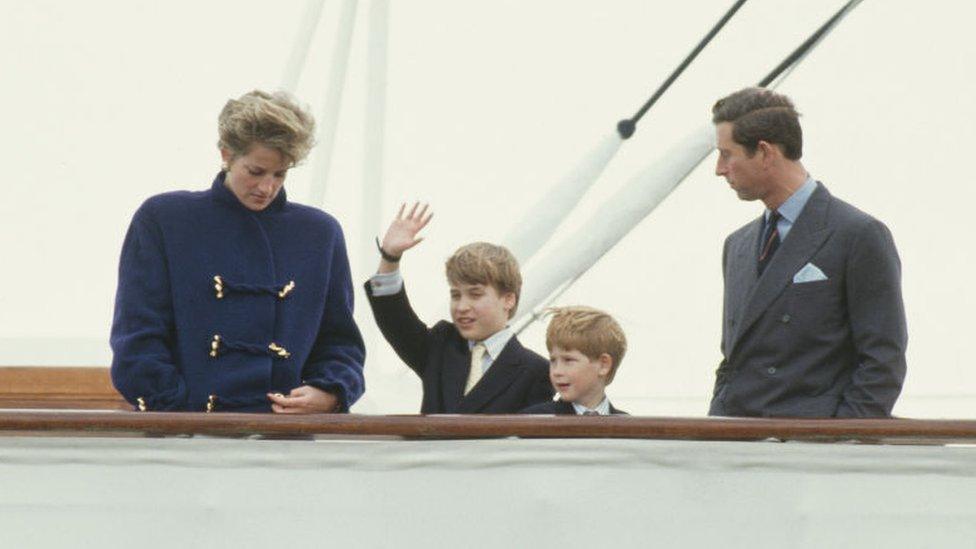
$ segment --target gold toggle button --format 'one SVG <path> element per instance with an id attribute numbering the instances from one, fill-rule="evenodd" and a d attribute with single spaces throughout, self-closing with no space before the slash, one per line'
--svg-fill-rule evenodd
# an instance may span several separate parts
<path id="1" fill-rule="evenodd" d="M 211 349 L 209 353 L 210 357 L 215 358 L 218 356 L 218 352 L 220 344 L 221 338 L 217 333 L 213 337 L 210 345 Z"/>
<path id="2" fill-rule="evenodd" d="M 205 408 L 206 413 L 210 413 L 215 410 L 216 402 L 217 397 L 211 393 L 208 398 L 206 405 L 206 410 Z"/>
<path id="3" fill-rule="evenodd" d="M 290 353 L 284 348 L 273 342 L 269 344 L 268 348 L 273 352 L 280 358 L 286 358 L 286 359 L 290 357 Z"/>
<path id="4" fill-rule="evenodd" d="M 296 285 L 294 281 L 292 280 L 281 289 L 278 293 L 279 298 L 284 299 L 287 295 L 293 291 Z"/>
<path id="5" fill-rule="evenodd" d="M 139 411 L 143 412 L 147 411 L 147 407 L 145 401 L 143 397 L 139 397 L 135 400 L 137 401 L 137 406 Z"/>
<path id="6" fill-rule="evenodd" d="M 214 275 L 213 279 L 215 283 L 214 288 L 216 292 L 216 298 L 221 300 L 224 296 L 223 289 L 224 291 L 224 283 L 220 275 Z"/>

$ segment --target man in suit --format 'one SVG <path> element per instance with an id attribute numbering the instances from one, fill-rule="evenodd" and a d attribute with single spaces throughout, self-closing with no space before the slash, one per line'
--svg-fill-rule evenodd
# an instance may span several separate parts
<path id="1" fill-rule="evenodd" d="M 713 108 L 719 155 L 715 174 L 724 177 L 741 200 L 761 200 L 766 208 L 763 215 L 728 236 L 723 250 L 724 298 L 722 353 L 709 414 L 723 416 L 837 417 L 889 417 L 905 378 L 907 334 L 901 290 L 901 266 L 892 236 L 884 224 L 830 194 L 823 184 L 813 179 L 801 163 L 802 134 L 796 110 L 789 98 L 766 89 L 747 88 L 719 100 Z"/>
<path id="2" fill-rule="evenodd" d="M 417 203 L 407 214 L 402 207 L 378 247 L 382 258 L 377 272 L 365 285 L 368 298 L 380 330 L 399 356 L 422 380 L 423 394 L 421 414 L 466 413 L 496 414 L 515 413 L 530 405 L 550 400 L 554 394 L 548 378 L 548 360 L 523 347 L 507 324 L 516 311 L 521 285 L 521 277 L 517 261 L 506 248 L 479 241 L 462 247 L 447 260 L 446 272 L 450 289 L 452 322 L 442 321 L 429 328 L 417 317 L 407 298 L 399 266 L 401 255 L 421 241 L 416 235 L 430 220 L 426 206 L 419 210 Z"/>

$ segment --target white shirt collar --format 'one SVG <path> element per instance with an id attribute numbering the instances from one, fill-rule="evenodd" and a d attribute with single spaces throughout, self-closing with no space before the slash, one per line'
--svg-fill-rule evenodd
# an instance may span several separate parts
<path id="1" fill-rule="evenodd" d="M 486 346 L 486 354 L 492 362 L 497 358 L 514 334 L 510 328 L 508 326 L 493 334 L 481 342 Z M 468 340 L 468 349 L 472 349 L 477 342 Z"/>
<path id="2" fill-rule="evenodd" d="M 593 410 L 597 412 L 601 415 L 611 415 L 610 410 L 610 404 L 606 395 L 603 399 Z M 572 404 L 577 415 L 581 415 L 591 409 L 575 402 L 574 402 Z"/>

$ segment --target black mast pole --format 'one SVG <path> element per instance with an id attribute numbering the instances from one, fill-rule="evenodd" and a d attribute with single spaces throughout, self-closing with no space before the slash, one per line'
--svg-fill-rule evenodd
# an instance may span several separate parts
<path id="1" fill-rule="evenodd" d="M 691 52 L 687 56 L 682 62 L 658 88 L 648 100 L 633 117 L 619 121 L 617 125 L 617 130 L 622 139 L 627 139 L 633 135 L 637 123 L 656 102 L 678 77 L 741 7 L 747 0 L 738 0 L 713 27 Z"/>
<path id="2" fill-rule="evenodd" d="M 782 73 L 810 51 L 815 44 L 824 37 L 829 30 L 842 18 L 845 13 L 862 0 L 850 0 L 812 34 L 763 79 L 759 82 L 758 87 L 766 87 L 770 84 Z"/>

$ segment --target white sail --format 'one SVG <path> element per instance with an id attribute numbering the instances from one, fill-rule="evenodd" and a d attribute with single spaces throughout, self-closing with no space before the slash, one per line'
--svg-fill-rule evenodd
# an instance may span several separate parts
<path id="1" fill-rule="evenodd" d="M 534 261 L 525 275 L 525 282 L 519 307 L 524 316 L 514 323 L 521 327 L 526 321 L 525 316 L 535 317 L 540 311 L 536 310 L 546 298 L 568 280 L 574 279 L 587 270 L 664 200 L 677 186 L 714 148 L 714 131 L 711 125 L 705 125 L 691 132 L 661 155 L 658 160 L 634 176 L 610 198 L 574 233 Z"/>
<path id="2" fill-rule="evenodd" d="M 348 66 L 357 7 L 357 0 L 343 0 L 329 74 L 329 84 L 326 90 L 322 114 L 316 117 L 318 128 L 317 145 L 313 152 L 313 156 L 309 203 L 320 207 L 324 204 L 327 182 L 331 166 L 337 128 Z"/>
<path id="3" fill-rule="evenodd" d="M 325 0 L 307 0 L 304 13 L 299 22 L 300 27 L 295 36 L 295 40 L 284 70 L 280 88 L 294 94 L 303 69 L 309 52 L 311 43 L 321 16 Z"/>
<path id="4" fill-rule="evenodd" d="M 615 132 L 600 140 L 591 151 L 571 167 L 561 179 L 551 186 L 515 225 L 502 242 L 522 264 L 526 263 L 552 236 L 558 226 L 575 207 L 586 192 L 600 176 L 619 149 L 624 140 Z"/>

